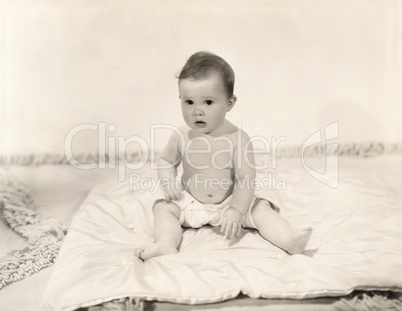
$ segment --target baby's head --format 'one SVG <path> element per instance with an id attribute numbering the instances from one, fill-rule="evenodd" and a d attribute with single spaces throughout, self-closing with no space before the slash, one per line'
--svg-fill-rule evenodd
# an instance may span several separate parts
<path id="1" fill-rule="evenodd" d="M 211 75 L 218 74 L 222 80 L 224 86 L 226 90 L 227 96 L 229 98 L 233 96 L 234 89 L 235 75 L 233 70 L 229 64 L 222 58 L 216 55 L 209 52 L 202 51 L 194 54 L 188 59 L 185 65 L 178 76 L 179 84 L 181 80 L 188 79 L 200 80 L 205 79 L 211 76 Z"/>

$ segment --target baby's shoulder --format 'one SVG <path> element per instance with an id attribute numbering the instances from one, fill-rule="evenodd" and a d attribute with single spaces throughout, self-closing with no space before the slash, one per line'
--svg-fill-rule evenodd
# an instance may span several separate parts
<path id="1" fill-rule="evenodd" d="M 187 142 L 189 139 L 189 132 L 191 129 L 188 125 L 184 124 L 178 127 L 177 128 L 178 132 L 180 135 L 181 136 L 180 139 L 182 142 Z"/>
<path id="2" fill-rule="evenodd" d="M 170 138 L 170 142 L 173 144 L 179 145 L 187 142 L 188 140 L 188 135 L 190 128 L 186 125 L 182 125 L 180 126 L 176 126 L 173 128 L 171 129 L 173 130 Z"/>
<path id="3" fill-rule="evenodd" d="M 184 124 L 182 125 L 177 128 L 181 133 L 185 134 L 189 132 L 190 128 L 187 124 Z"/>
<path id="4" fill-rule="evenodd" d="M 235 139 L 237 140 L 235 141 L 244 140 L 244 139 L 249 140 L 250 138 L 250 136 L 242 129 L 236 126 L 234 126 L 228 134 L 227 134 L 223 136 L 228 136 Z"/>
<path id="5" fill-rule="evenodd" d="M 247 132 L 240 128 L 239 129 L 238 127 L 236 132 L 231 134 L 232 137 L 231 138 L 234 143 L 234 145 L 236 148 L 240 148 L 242 149 L 247 148 L 247 149 L 251 147 L 252 143 L 252 141 L 250 137 L 247 133 Z"/>
<path id="6" fill-rule="evenodd" d="M 249 134 L 248 136 L 247 132 L 240 128 L 239 127 L 237 132 L 239 133 L 237 135 L 242 137 L 243 138 L 249 138 Z"/>

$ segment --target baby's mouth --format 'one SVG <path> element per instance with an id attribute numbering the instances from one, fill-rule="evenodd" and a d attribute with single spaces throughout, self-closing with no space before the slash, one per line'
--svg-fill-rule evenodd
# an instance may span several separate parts
<path id="1" fill-rule="evenodd" d="M 195 124 L 196 126 L 202 128 L 206 126 L 206 122 L 202 121 L 196 121 Z"/>

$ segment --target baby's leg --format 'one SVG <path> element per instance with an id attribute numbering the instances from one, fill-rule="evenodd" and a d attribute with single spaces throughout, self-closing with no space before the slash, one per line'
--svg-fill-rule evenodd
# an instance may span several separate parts
<path id="1" fill-rule="evenodd" d="M 260 234 L 267 240 L 273 244 L 291 254 L 299 254 L 304 252 L 306 244 L 310 238 L 312 229 L 311 227 L 307 227 L 297 230 L 293 230 L 289 222 L 283 218 L 280 214 L 273 210 L 270 205 L 266 200 L 259 200 L 259 201 L 252 211 L 252 218 Z"/>
<path id="2" fill-rule="evenodd" d="M 178 253 L 177 249 L 182 237 L 182 229 L 178 219 L 180 216 L 180 208 L 172 202 L 160 201 L 154 207 L 154 238 L 155 242 L 149 246 L 135 250 L 137 256 L 144 260 L 154 257 L 164 255 Z"/>

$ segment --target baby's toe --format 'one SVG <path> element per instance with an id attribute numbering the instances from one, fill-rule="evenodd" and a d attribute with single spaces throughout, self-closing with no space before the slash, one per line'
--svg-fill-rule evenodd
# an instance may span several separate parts
<path id="1" fill-rule="evenodd" d="M 134 252 L 134 256 L 138 257 L 139 259 L 144 260 L 142 257 L 142 255 L 145 249 L 145 247 L 139 247 L 135 249 Z"/>

